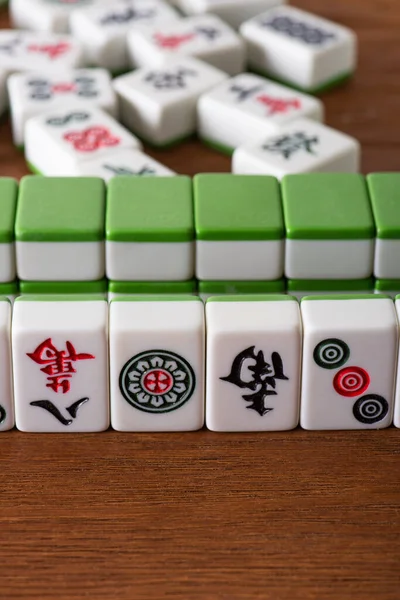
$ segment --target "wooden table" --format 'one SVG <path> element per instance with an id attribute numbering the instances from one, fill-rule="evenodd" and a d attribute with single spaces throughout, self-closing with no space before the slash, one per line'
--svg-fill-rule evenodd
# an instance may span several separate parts
<path id="1" fill-rule="evenodd" d="M 119 600 L 177 598 L 184 599 L 351 600 L 400 600 L 400 431 L 392 429 L 380 432 L 274 433 L 263 435 L 218 435 L 204 431 L 199 433 L 146 435 L 108 433 L 92 435 L 33 435 L 11 432 L 0 435 L 0 599 Z M 329 124 L 357 137 L 364 147 L 363 171 L 400 170 L 400 43 L 400 8 L 397 0 L 350 0 L 297 0 L 295 4 L 346 24 L 359 32 L 361 44 L 360 67 L 354 82 L 324 96 Z M 164 163 L 180 173 L 229 170 L 229 160 L 210 151 L 193 141 L 172 151 L 151 153 Z M 8 121 L 0 125 L 0 175 L 21 176 L 27 172 L 21 155 L 12 146 Z M 0 15 L 0 26 L 8 26 L 5 10 Z"/>

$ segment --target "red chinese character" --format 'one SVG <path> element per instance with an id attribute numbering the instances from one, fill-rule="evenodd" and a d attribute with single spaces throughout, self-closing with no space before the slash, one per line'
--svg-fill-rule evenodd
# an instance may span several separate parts
<path id="1" fill-rule="evenodd" d="M 264 94 L 256 98 L 256 100 L 270 109 L 269 115 L 273 115 L 277 113 L 285 113 L 292 109 L 301 109 L 301 104 L 300 100 L 296 99 L 284 99 L 274 98 L 265 94 Z"/>
<path id="2" fill-rule="evenodd" d="M 157 44 L 161 47 L 165 48 L 174 49 L 179 48 L 183 44 L 195 38 L 197 36 L 193 33 L 179 35 L 175 35 L 165 36 L 162 34 L 157 33 L 153 35 Z"/>
<path id="3" fill-rule="evenodd" d="M 64 54 L 70 50 L 70 44 L 64 42 L 60 42 L 57 44 L 45 44 L 41 45 L 37 44 L 32 44 L 27 47 L 28 52 L 35 52 L 48 54 L 49 58 L 53 60 Z"/>
<path id="4" fill-rule="evenodd" d="M 120 138 L 113 135 L 107 127 L 97 126 L 92 127 L 80 132 L 70 132 L 63 135 L 64 139 L 72 143 L 75 149 L 82 152 L 92 152 L 102 147 L 116 146 L 121 142 Z"/>
<path id="5" fill-rule="evenodd" d="M 75 91 L 76 87 L 77 86 L 73 83 L 57 83 L 59 84 L 54 84 L 51 89 L 52 89 L 53 93 L 67 93 Z"/>
<path id="6" fill-rule="evenodd" d="M 77 354 L 75 349 L 71 342 L 67 341 L 66 346 L 67 350 L 59 351 L 53 344 L 51 338 L 49 338 L 39 345 L 33 353 L 27 353 L 27 356 L 39 365 L 46 365 L 41 371 L 48 375 L 47 379 L 50 383 L 45 386 L 51 388 L 54 392 L 58 393 L 60 389 L 64 394 L 70 391 L 70 379 L 76 371 L 73 366 L 73 363 L 82 360 L 94 359 L 94 355 L 83 353 Z"/>

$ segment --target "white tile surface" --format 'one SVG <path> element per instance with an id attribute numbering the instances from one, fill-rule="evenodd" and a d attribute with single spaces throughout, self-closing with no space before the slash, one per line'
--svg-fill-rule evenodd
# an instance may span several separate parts
<path id="1" fill-rule="evenodd" d="M 12 337 L 13 345 L 14 384 L 17 428 L 28 432 L 88 432 L 106 430 L 109 425 L 108 362 L 108 306 L 106 301 L 22 301 L 17 299 L 14 307 Z"/>
<path id="2" fill-rule="evenodd" d="M 116 176 L 174 176 L 176 173 L 146 154 L 137 150 L 128 150 L 115 151 L 114 154 L 92 160 L 87 160 L 78 164 L 75 175 L 82 176 L 97 176 L 102 178 L 107 181 Z"/>
<path id="3" fill-rule="evenodd" d="M 1 367 L 0 378 L 0 432 L 9 430 L 14 427 L 15 422 L 12 376 L 11 345 L 11 305 L 9 301 L 2 299 L 0 301 L 0 363 Z"/>
<path id="4" fill-rule="evenodd" d="M 245 21 L 259 14 L 272 7 L 279 5 L 284 4 L 286 0 L 175 0 L 176 5 L 188 15 L 208 13 L 212 13 L 217 15 L 233 27 L 237 28 Z"/>
<path id="5" fill-rule="evenodd" d="M 400 240 L 381 239 L 377 237 L 375 247 L 374 274 L 376 278 L 389 279 L 400 279 Z"/>
<path id="6" fill-rule="evenodd" d="M 315 98 L 249 73 L 242 73 L 201 96 L 198 105 L 198 130 L 200 137 L 212 142 L 226 146 L 232 149 L 267 136 L 277 133 L 282 126 L 298 118 L 305 117 L 319 121 L 323 121 L 324 109 L 322 102 Z"/>
<path id="7" fill-rule="evenodd" d="M 46 32 L 68 33 L 69 29 L 69 21 L 71 14 L 85 7 L 92 6 L 98 4 L 105 4 L 109 0 L 67 0 L 10 0 L 10 14 L 14 29 L 25 29 Z"/>
<path id="8" fill-rule="evenodd" d="M 303 300 L 301 305 L 304 333 L 301 410 L 300 424 L 303 428 L 312 430 L 339 429 L 381 429 L 391 425 L 393 413 L 395 376 L 397 360 L 398 326 L 393 303 L 389 298 L 345 299 Z"/>
<path id="9" fill-rule="evenodd" d="M 288 430 L 297 427 L 299 416 L 301 345 L 301 326 L 300 311 L 297 301 L 240 301 L 239 295 L 236 302 L 209 301 L 206 305 L 207 337 L 206 425 L 212 431 L 259 431 Z"/>
<path id="10" fill-rule="evenodd" d="M 398 428 L 400 428 L 400 351 L 398 355 L 397 373 L 396 394 L 395 398 L 394 419 L 394 425 Z M 400 300 L 396 300 L 395 305 L 397 316 L 400 324 Z"/>
<path id="11" fill-rule="evenodd" d="M 188 431 L 200 429 L 204 423 L 204 308 L 201 301 L 113 301 L 110 306 L 110 379 L 112 428 L 121 431 Z"/>
<path id="12" fill-rule="evenodd" d="M 0 283 L 5 283 L 12 282 L 16 278 L 16 274 L 15 247 L 14 243 L 0 243 Z"/>

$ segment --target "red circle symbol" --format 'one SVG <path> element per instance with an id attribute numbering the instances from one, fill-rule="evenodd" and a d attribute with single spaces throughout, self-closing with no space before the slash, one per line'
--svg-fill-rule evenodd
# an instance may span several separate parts
<path id="1" fill-rule="evenodd" d="M 366 392 L 370 384 L 370 376 L 365 370 L 359 367 L 348 367 L 338 372 L 335 377 L 333 383 L 335 391 L 339 394 L 346 397 L 354 397 L 362 394 Z"/>
<path id="2" fill-rule="evenodd" d="M 163 369 L 151 369 L 143 376 L 142 383 L 143 388 L 149 393 L 153 395 L 162 395 L 168 393 L 172 388 L 174 384 L 174 380 L 171 374 L 167 371 Z"/>

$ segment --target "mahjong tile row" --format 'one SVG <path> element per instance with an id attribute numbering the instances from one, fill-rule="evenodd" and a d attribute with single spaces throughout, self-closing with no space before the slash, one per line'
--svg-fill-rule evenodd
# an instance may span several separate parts
<path id="1" fill-rule="evenodd" d="M 0 283 L 11 283 L 16 277 L 25 282 L 95 282 L 106 278 L 115 282 L 187 282 L 194 278 L 204 282 L 279 282 L 283 276 L 298 284 L 297 291 L 312 292 L 319 288 L 339 292 L 369 290 L 372 276 L 385 283 L 380 291 L 398 291 L 396 281 L 400 280 L 400 173 L 377 173 L 366 176 L 346 173 L 287 175 L 280 184 L 273 176 L 218 174 L 201 174 L 192 179 L 184 176 L 152 177 L 119 176 L 111 179 L 107 186 L 100 177 L 54 177 L 30 176 L 23 178 L 20 184 L 9 178 L 0 178 Z M 289 290 L 296 292 L 295 283 Z"/>
<path id="2" fill-rule="evenodd" d="M 100 432 L 111 427 L 119 431 L 194 431 L 206 426 L 215 432 L 292 430 L 299 425 L 308 430 L 384 429 L 393 423 L 400 428 L 400 382 L 395 383 L 398 366 L 400 296 L 395 302 L 384 296 L 308 296 L 299 304 L 295 298 L 281 295 L 212 297 L 205 304 L 193 296 L 152 296 L 120 297 L 109 304 L 99 296 L 33 296 L 18 297 L 12 310 L 9 300 L 0 300 L 0 431 L 10 430 L 15 424 L 23 432 Z"/>

